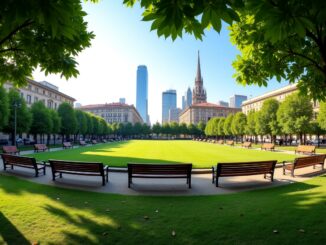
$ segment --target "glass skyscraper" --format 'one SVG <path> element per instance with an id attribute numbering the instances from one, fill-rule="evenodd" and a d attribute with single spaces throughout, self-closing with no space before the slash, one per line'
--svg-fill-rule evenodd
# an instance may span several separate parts
<path id="1" fill-rule="evenodd" d="M 177 103 L 177 97 L 176 90 L 168 90 L 162 93 L 162 123 L 169 122 L 169 110 L 174 109 L 176 109 Z"/>
<path id="2" fill-rule="evenodd" d="M 246 100 L 247 100 L 247 96 L 243 95 L 235 95 L 231 97 L 230 98 L 230 107 L 237 108 L 241 108 L 242 102 Z"/>
<path id="3" fill-rule="evenodd" d="M 136 101 L 136 108 L 145 123 L 149 123 L 148 112 L 148 73 L 147 68 L 145 65 L 141 65 L 137 67 L 137 72 Z"/>

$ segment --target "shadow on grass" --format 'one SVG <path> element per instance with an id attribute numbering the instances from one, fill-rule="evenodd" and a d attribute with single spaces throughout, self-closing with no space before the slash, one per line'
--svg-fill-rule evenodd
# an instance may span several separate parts
<path id="1" fill-rule="evenodd" d="M 50 198 L 53 202 L 44 202 L 43 207 L 49 215 L 48 219 L 49 225 L 54 217 L 60 217 L 67 226 L 75 229 L 64 229 L 60 234 L 66 244 L 141 244 L 210 244 L 214 241 L 219 241 L 223 244 L 245 243 L 249 241 L 253 244 L 257 243 L 272 244 L 278 243 L 283 244 L 325 244 L 326 237 L 322 236 L 325 223 L 326 195 L 319 183 L 320 179 L 306 183 L 298 183 L 269 189 L 259 190 L 227 195 L 191 197 L 147 197 L 141 196 L 135 197 L 86 192 L 45 186 L 18 179 L 14 177 L 0 176 L 0 188 L 7 193 L 18 195 L 35 194 Z M 16 236 L 7 236 L 7 243 L 12 244 L 21 244 Z M 10 231 L 12 225 L 9 219 L 4 222 L 4 228 Z M 303 227 L 307 232 L 303 235 L 297 231 Z M 173 238 L 171 234 L 172 229 L 178 234 Z M 279 231 L 277 235 L 273 234 L 274 228 Z M 149 215 L 149 219 L 144 219 L 145 215 Z M 56 233 L 55 229 L 48 232 Z M 29 203 L 30 209 L 34 203 Z M 44 243 L 51 244 L 51 240 Z M 155 212 L 156 208 L 159 212 Z"/>
<path id="2" fill-rule="evenodd" d="M 0 211 L 0 226 L 1 224 L 0 230 L 0 234 L 5 244 L 12 244 L 29 245 L 30 243 L 20 231 L 16 228 L 14 224 L 12 224 L 10 220 Z"/>

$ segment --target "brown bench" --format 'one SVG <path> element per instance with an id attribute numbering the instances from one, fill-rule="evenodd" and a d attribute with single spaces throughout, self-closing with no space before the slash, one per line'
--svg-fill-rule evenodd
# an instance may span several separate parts
<path id="1" fill-rule="evenodd" d="M 49 150 L 49 148 L 44 144 L 34 144 L 34 152 L 36 152 L 43 151 L 43 152 L 47 150 Z"/>
<path id="2" fill-rule="evenodd" d="M 46 173 L 46 167 L 45 163 L 38 163 L 35 158 L 25 157 L 7 154 L 1 154 L 3 162 L 4 170 L 6 170 L 8 165 L 12 168 L 10 169 L 14 169 L 14 166 L 33 169 L 35 170 L 35 177 L 38 177 L 39 175 L 39 171 L 43 171 L 44 176 Z"/>
<path id="3" fill-rule="evenodd" d="M 233 140 L 229 140 L 225 142 L 227 143 L 226 144 L 230 146 L 234 146 L 234 141 Z"/>
<path id="4" fill-rule="evenodd" d="M 108 180 L 108 166 L 104 166 L 103 163 L 93 162 L 85 162 L 71 161 L 53 160 L 49 160 L 50 165 L 52 170 L 52 174 L 53 180 L 54 182 L 57 176 L 58 177 L 62 178 L 62 174 L 86 175 L 89 176 L 98 176 L 102 177 L 102 185 L 104 186 Z"/>
<path id="5" fill-rule="evenodd" d="M 79 140 L 79 145 L 82 146 L 86 146 L 87 145 L 86 142 L 81 140 L 80 142 Z"/>
<path id="6" fill-rule="evenodd" d="M 99 143 L 95 140 L 91 140 L 91 144 L 96 144 Z"/>
<path id="7" fill-rule="evenodd" d="M 8 154 L 15 154 L 19 155 L 20 151 L 18 150 L 16 146 L 3 146 L 2 149 L 3 153 Z"/>
<path id="8" fill-rule="evenodd" d="M 243 142 L 241 146 L 245 148 L 251 148 L 252 143 L 250 142 L 244 142 L 244 144 Z"/>
<path id="9" fill-rule="evenodd" d="M 224 141 L 222 140 L 218 140 L 217 143 L 220 144 L 224 144 Z"/>
<path id="10" fill-rule="evenodd" d="M 310 145 L 299 145 L 295 150 L 295 154 L 299 153 L 308 154 L 312 155 L 316 153 L 315 152 L 316 146 Z"/>
<path id="11" fill-rule="evenodd" d="M 218 181 L 219 177 L 240 176 L 242 176 L 264 174 L 264 178 L 266 178 L 267 174 L 270 174 L 270 178 L 272 182 L 273 180 L 275 166 L 277 162 L 276 160 L 271 160 L 269 161 L 246 162 L 226 163 L 218 163 L 216 168 L 212 166 L 212 183 L 216 182 L 216 187 L 218 187 Z"/>
<path id="12" fill-rule="evenodd" d="M 262 143 L 261 150 L 267 150 L 274 151 L 275 149 L 275 144 L 271 143 L 264 143 L 263 145 Z"/>
<path id="13" fill-rule="evenodd" d="M 191 188 L 191 180 L 192 164 L 146 164 L 132 163 L 128 163 L 128 187 L 129 189 L 132 182 L 132 178 L 185 178 L 187 181 L 188 187 Z"/>
<path id="14" fill-rule="evenodd" d="M 294 170 L 300 168 L 308 167 L 309 166 L 313 166 L 314 169 L 316 167 L 314 166 L 320 164 L 323 170 L 324 168 L 324 164 L 326 156 L 325 154 L 321 155 L 317 155 L 306 157 L 296 158 L 293 163 L 289 164 L 286 164 L 286 162 L 283 162 L 283 175 L 285 175 L 286 171 L 290 171 L 291 172 L 291 176 L 294 177 Z"/>
<path id="15" fill-rule="evenodd" d="M 63 142 L 63 149 L 73 148 L 73 144 L 72 146 L 71 142 Z"/>

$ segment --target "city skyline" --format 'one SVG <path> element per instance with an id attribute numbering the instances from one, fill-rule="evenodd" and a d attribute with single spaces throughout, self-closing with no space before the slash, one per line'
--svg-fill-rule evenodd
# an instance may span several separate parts
<path id="1" fill-rule="evenodd" d="M 81 104 L 96 104 L 117 101 L 121 98 L 126 98 L 127 103 L 136 105 L 136 94 L 135 71 L 140 64 L 145 64 L 150 72 L 150 82 L 148 86 L 148 113 L 151 117 L 151 123 L 161 122 L 161 95 L 162 91 L 169 89 L 176 89 L 179 94 L 183 94 L 189 86 L 193 86 L 195 75 L 197 50 L 200 50 L 201 60 L 201 68 L 205 78 L 205 87 L 208 92 L 207 100 L 215 103 L 219 100 L 228 101 L 233 94 L 240 94 L 256 96 L 288 84 L 284 82 L 280 84 L 273 80 L 268 87 L 248 86 L 244 87 L 234 82 L 232 63 L 238 53 L 237 49 L 230 43 L 227 28 L 223 25 L 220 35 L 212 30 L 206 31 L 202 42 L 187 34 L 181 39 L 174 41 L 170 39 L 158 38 L 157 33 L 150 31 L 150 23 L 142 22 L 141 11 L 138 5 L 131 9 L 123 7 L 122 3 L 111 1 L 102 1 L 96 4 L 83 3 L 84 11 L 88 13 L 86 19 L 89 24 L 89 30 L 94 32 L 96 37 L 92 42 L 92 46 L 81 53 L 76 59 L 79 64 L 78 68 L 80 75 L 67 81 L 57 75 L 46 75 L 38 69 L 33 74 L 33 79 L 37 81 L 47 81 L 59 87 L 61 91 L 72 96 Z M 181 96 L 177 102 L 177 107 L 181 107 Z"/>
<path id="2" fill-rule="evenodd" d="M 148 105 L 148 71 L 146 66 L 144 65 L 140 65 L 137 67 L 136 88 L 136 108 L 141 116 L 144 122 L 148 124 L 149 124 Z"/>

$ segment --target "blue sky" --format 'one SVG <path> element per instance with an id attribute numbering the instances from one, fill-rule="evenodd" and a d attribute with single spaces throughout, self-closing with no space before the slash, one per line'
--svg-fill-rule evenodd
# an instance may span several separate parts
<path id="1" fill-rule="evenodd" d="M 281 84 L 272 81 L 267 88 L 255 86 L 243 86 L 236 83 L 233 77 L 234 71 L 232 63 L 238 53 L 237 48 L 230 43 L 226 24 L 220 34 L 212 30 L 207 31 L 203 41 L 197 40 L 191 36 L 187 35 L 173 42 L 171 39 L 158 38 L 156 32 L 150 32 L 150 23 L 141 21 L 141 9 L 137 6 L 130 8 L 123 6 L 122 1 L 102 1 L 96 4 L 84 3 L 84 9 L 87 13 L 88 29 L 94 32 L 96 37 L 92 42 L 92 46 L 81 53 L 76 59 L 79 64 L 80 75 L 75 79 L 65 80 L 56 75 L 46 76 L 38 70 L 33 74 L 35 80 L 40 81 L 45 80 L 59 86 L 60 91 L 68 94 L 84 105 L 88 104 L 117 102 L 120 97 L 125 97 L 128 104 L 135 104 L 136 92 L 136 71 L 138 65 L 146 65 L 149 73 L 149 111 L 151 122 L 161 121 L 162 102 L 162 91 L 169 89 L 177 89 L 177 104 L 181 108 L 181 97 L 189 86 L 193 88 L 197 64 L 197 51 L 200 50 L 202 74 L 207 92 L 208 102 L 215 103 L 219 100 L 229 101 L 229 97 L 235 94 L 243 94 L 248 96 L 256 96 L 271 90 L 284 86 L 285 82 Z"/>

